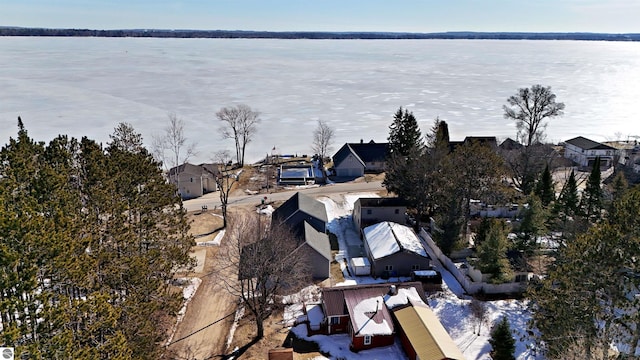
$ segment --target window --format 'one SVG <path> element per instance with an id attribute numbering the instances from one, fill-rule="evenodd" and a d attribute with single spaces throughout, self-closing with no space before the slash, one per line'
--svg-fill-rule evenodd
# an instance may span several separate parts
<path id="1" fill-rule="evenodd" d="M 190 178 L 190 182 L 193 183 L 193 178 Z"/>
<path id="2" fill-rule="evenodd" d="M 369 345 L 371 344 L 371 340 L 372 340 L 370 335 L 365 335 L 364 338 L 364 345 Z"/>
<path id="3" fill-rule="evenodd" d="M 371 215 L 372 214 L 372 210 L 371 209 L 367 209 L 367 215 Z"/>
<path id="4" fill-rule="evenodd" d="M 330 321 L 331 325 L 336 325 L 340 324 L 340 318 L 336 316 L 332 316 L 334 317 L 330 317 Z"/>
<path id="5" fill-rule="evenodd" d="M 399 214 L 399 209 L 395 209 L 395 214 Z"/>
<path id="6" fill-rule="evenodd" d="M 411 270 L 413 271 L 420 270 L 420 265 L 418 264 L 414 264 L 411 266 Z"/>
<path id="7" fill-rule="evenodd" d="M 393 265 L 385 265 L 385 271 L 393 271 Z"/>

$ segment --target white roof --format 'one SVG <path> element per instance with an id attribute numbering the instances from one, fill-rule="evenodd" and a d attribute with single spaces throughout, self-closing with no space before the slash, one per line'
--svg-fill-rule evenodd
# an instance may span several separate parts
<path id="1" fill-rule="evenodd" d="M 368 258 L 364 257 L 357 257 L 351 259 L 353 266 L 360 267 L 369 267 L 370 265 Z"/>
<path id="2" fill-rule="evenodd" d="M 405 250 L 415 253 L 421 256 L 428 257 L 428 256 L 419 238 L 411 228 L 393 222 L 385 221 L 365 228 L 363 229 L 365 240 L 367 242 L 372 255 L 374 259 L 379 259 L 396 253 Z"/>
<path id="3" fill-rule="evenodd" d="M 321 323 L 324 319 L 324 314 L 322 310 L 322 308 L 320 304 L 308 304 L 306 307 L 307 313 L 307 317 L 311 326 L 317 326 L 321 324 Z"/>
<path id="4" fill-rule="evenodd" d="M 417 304 L 426 306 L 422 299 L 414 286 L 409 288 L 399 288 L 396 295 L 390 295 L 388 294 L 384 296 L 386 305 L 388 309 L 394 309 L 394 308 L 402 305 L 406 305 L 410 303 L 413 305 Z"/>
<path id="5" fill-rule="evenodd" d="M 357 327 L 357 333 L 360 335 L 393 335 L 393 329 L 384 317 L 378 324 L 373 318 L 373 315 L 379 311 L 386 305 L 382 296 L 377 296 L 377 297 L 365 299 L 361 301 L 354 307 L 353 312 L 354 319 L 353 320 Z"/>

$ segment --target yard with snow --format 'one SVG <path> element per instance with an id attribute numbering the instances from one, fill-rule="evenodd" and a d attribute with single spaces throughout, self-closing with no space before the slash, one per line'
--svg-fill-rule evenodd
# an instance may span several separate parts
<path id="1" fill-rule="evenodd" d="M 471 297 L 464 295 L 463 290 L 454 277 L 440 265 L 437 260 L 433 260 L 435 268 L 441 272 L 443 279 L 443 291 L 428 297 L 428 303 L 454 341 L 467 359 L 491 359 L 490 355 L 491 347 L 488 341 L 492 324 L 504 316 L 508 318 L 516 344 L 516 359 L 523 360 L 543 359 L 540 355 L 535 355 L 531 350 L 534 345 L 528 332 L 528 324 L 530 317 L 526 301 L 511 300 L 489 301 L 483 303 L 486 311 L 482 324 L 471 314 Z M 376 197 L 373 193 L 351 194 L 333 198 L 323 197 L 318 199 L 325 204 L 329 221 L 328 230 L 337 235 L 340 249 L 335 258 L 341 266 L 346 280 L 338 286 L 409 280 L 408 278 L 377 279 L 367 276 L 351 276 L 345 265 L 345 260 L 363 255 L 362 241 L 352 220 L 353 203 L 360 197 Z M 318 343 L 320 350 L 334 358 L 361 359 L 407 359 L 398 340 L 391 346 L 352 353 L 349 349 L 350 339 L 349 335 L 315 335 L 308 338 L 305 325 L 299 325 L 291 329 L 298 337 Z M 294 303 L 285 309 L 285 320 L 293 324 L 297 317 L 303 316 L 302 304 Z M 318 315 L 314 311 L 308 315 L 313 316 L 316 323 Z M 317 297 L 317 291 L 306 289 Z"/>

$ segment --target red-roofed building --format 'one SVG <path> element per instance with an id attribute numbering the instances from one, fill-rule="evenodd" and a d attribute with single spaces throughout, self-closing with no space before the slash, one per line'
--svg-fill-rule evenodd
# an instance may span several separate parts
<path id="1" fill-rule="evenodd" d="M 424 304 L 422 292 L 422 287 L 420 283 L 414 282 L 410 283 L 390 284 L 378 284 L 322 288 L 322 309 L 324 313 L 324 318 L 319 331 L 310 331 L 310 333 L 321 333 L 329 335 L 343 333 L 351 334 L 351 350 L 357 351 L 392 345 L 396 337 L 396 328 L 391 310 L 400 306 L 406 306 L 411 301 Z"/>

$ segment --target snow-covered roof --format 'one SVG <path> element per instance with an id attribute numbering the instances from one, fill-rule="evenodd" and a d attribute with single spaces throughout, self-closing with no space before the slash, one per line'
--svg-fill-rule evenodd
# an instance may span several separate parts
<path id="1" fill-rule="evenodd" d="M 419 238 L 411 228 L 392 222 L 386 221 L 373 225 L 369 226 L 363 229 L 365 241 L 366 241 L 374 259 L 379 259 L 396 253 L 404 250 L 409 251 L 424 257 L 428 256 Z"/>
<path id="2" fill-rule="evenodd" d="M 351 258 L 351 259 L 353 266 L 360 267 L 369 267 L 370 265 L 368 258 L 364 257 L 354 257 L 356 258 Z"/>
<path id="3" fill-rule="evenodd" d="M 321 304 L 308 304 L 306 306 L 307 318 L 311 326 L 319 326 L 323 320 L 324 318 L 324 312 L 323 312 Z"/>
<path id="4" fill-rule="evenodd" d="M 397 308 L 395 307 L 406 305 L 410 303 L 413 304 L 426 305 L 418 293 L 415 287 L 411 287 L 409 288 L 401 288 L 397 289 L 397 293 L 394 295 L 390 295 L 388 294 L 384 296 L 384 300 L 387 308 L 392 309 Z"/>
<path id="5" fill-rule="evenodd" d="M 389 313 L 386 307 L 382 295 L 360 298 L 361 293 L 353 292 L 350 294 L 345 294 L 345 299 L 347 302 L 353 328 L 356 336 L 373 335 L 390 335 L 394 334 L 393 322 Z"/>

